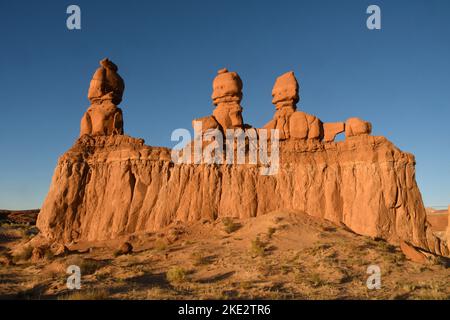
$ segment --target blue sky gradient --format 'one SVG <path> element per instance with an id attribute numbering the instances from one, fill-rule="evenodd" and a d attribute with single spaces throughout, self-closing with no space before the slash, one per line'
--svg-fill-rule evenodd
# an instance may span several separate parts
<path id="1" fill-rule="evenodd" d="M 258 128 L 273 118 L 274 107 L 271 103 L 271 91 L 275 78 L 286 71 L 294 70 L 302 88 L 299 108 L 326 121 L 342 121 L 354 115 L 373 122 L 373 135 L 384 135 L 400 148 L 415 155 L 417 178 L 426 205 L 446 205 L 450 203 L 450 89 L 450 0 L 413 1 L 316 0 L 304 1 L 203 0 L 155 1 L 8 1 L 0 0 L 0 121 L 0 208 L 21 209 L 40 207 L 46 195 L 57 160 L 74 142 L 79 132 L 79 122 L 89 103 L 86 96 L 90 79 L 101 58 L 108 57 L 117 64 L 126 84 L 124 99 L 120 106 L 124 112 L 125 132 L 132 136 L 144 138 L 149 145 L 174 146 L 169 137 L 175 128 L 190 128 L 192 119 L 210 114 L 212 110 L 211 83 L 218 69 L 225 67 L 238 72 L 244 83 L 244 121 Z M 74 3 L 81 7 L 83 29 L 72 32 L 66 28 L 66 7 Z M 382 13 L 382 30 L 372 32 L 366 28 L 366 8 L 372 4 L 380 5 Z"/>

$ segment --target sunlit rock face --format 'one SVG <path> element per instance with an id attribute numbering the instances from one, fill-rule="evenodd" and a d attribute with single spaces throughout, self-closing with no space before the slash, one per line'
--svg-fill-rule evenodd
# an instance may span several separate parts
<path id="1" fill-rule="evenodd" d="M 83 116 L 80 125 L 80 136 L 87 134 L 92 136 L 101 135 L 119 135 L 123 134 L 123 119 L 122 110 L 116 106 L 121 102 L 125 86 L 123 80 L 117 72 L 118 68 L 115 64 L 106 58 L 100 62 L 100 66 L 95 72 L 89 86 L 88 95 L 91 105 Z"/>
<path id="2" fill-rule="evenodd" d="M 275 175 L 260 175 L 260 164 L 176 164 L 172 161 L 170 149 L 145 145 L 143 140 L 124 135 L 112 121 L 119 91 L 109 90 L 106 99 L 95 105 L 92 118 L 102 120 L 94 123 L 58 161 L 49 191 L 38 218 L 37 224 L 42 236 L 50 242 L 73 242 L 106 240 L 137 233 L 155 231 L 176 222 L 186 222 L 206 219 L 211 221 L 221 217 L 251 218 L 277 210 L 297 210 L 344 225 L 358 234 L 385 239 L 392 243 L 406 242 L 422 249 L 445 256 L 449 255 L 447 243 L 435 236 L 426 220 L 426 213 L 415 178 L 415 161 L 413 155 L 401 151 L 384 137 L 370 136 L 371 124 L 355 117 L 345 122 L 324 124 L 317 118 L 295 110 L 298 100 L 298 84 L 292 72 L 276 80 L 273 93 L 276 112 L 288 110 L 274 118 L 267 126 L 285 132 L 279 147 L 279 169 Z M 242 96 L 242 83 L 236 74 L 221 70 L 214 83 L 213 100 L 218 105 L 226 102 L 239 103 Z M 209 126 L 229 126 L 214 116 L 213 120 L 204 122 Z M 344 141 L 334 142 L 334 136 L 343 131 L 347 133 Z M 230 117 L 232 127 L 240 125 Z M 110 109 L 102 110 L 107 104 Z"/>

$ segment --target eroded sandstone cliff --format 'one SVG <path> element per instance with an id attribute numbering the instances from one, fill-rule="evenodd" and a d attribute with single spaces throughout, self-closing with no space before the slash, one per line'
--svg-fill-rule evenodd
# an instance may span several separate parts
<path id="1" fill-rule="evenodd" d="M 232 216 L 242 218 L 258 216 L 274 210 L 292 209 L 304 211 L 311 215 L 325 218 L 338 224 L 342 223 L 358 234 L 382 238 L 394 243 L 404 240 L 437 254 L 448 255 L 447 245 L 433 235 L 426 221 L 426 214 L 415 178 L 415 161 L 412 155 L 401 151 L 383 137 L 357 136 L 342 142 L 325 143 L 312 141 L 285 141 L 281 143 L 280 166 L 278 174 L 270 176 L 260 175 L 257 165 L 199 165 L 175 164 L 170 161 L 170 149 L 145 146 L 143 140 L 120 135 L 115 136 L 81 137 L 71 149 L 59 159 L 50 190 L 36 224 L 46 238 L 61 242 L 104 240 L 138 232 L 153 231 L 177 221 L 187 221 Z"/>

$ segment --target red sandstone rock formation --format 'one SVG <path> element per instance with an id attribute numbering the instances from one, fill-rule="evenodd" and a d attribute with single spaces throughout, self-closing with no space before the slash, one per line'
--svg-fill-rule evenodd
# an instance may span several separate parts
<path id="1" fill-rule="evenodd" d="M 427 261 L 427 257 L 421 252 L 414 247 L 403 241 L 400 244 L 400 248 L 407 258 L 414 262 L 421 263 L 426 263 Z"/>
<path id="2" fill-rule="evenodd" d="M 118 68 L 114 63 L 107 58 L 100 61 L 100 67 L 96 70 L 90 83 L 88 94 L 88 98 L 92 103 L 96 102 L 100 102 L 106 99 L 110 99 L 112 103 L 118 105 L 122 100 L 123 93 L 125 88 L 123 80 L 117 72 Z M 108 98 L 104 98 L 108 95 Z"/>
<path id="3" fill-rule="evenodd" d="M 280 143 L 280 168 L 276 175 L 267 176 L 259 175 L 259 165 L 175 164 L 170 160 L 170 149 L 146 146 L 143 140 L 121 135 L 84 135 L 59 159 L 47 197 L 42 207 L 37 223 L 42 235 L 51 242 L 93 241 L 111 239 L 123 235 L 157 230 L 172 223 L 231 216 L 239 218 L 256 217 L 275 210 L 301 210 L 313 216 L 325 218 L 338 224 L 344 224 L 358 234 L 386 239 L 392 243 L 404 241 L 424 250 L 445 256 L 449 255 L 448 244 L 434 236 L 426 219 L 426 213 L 415 178 L 415 161 L 413 155 L 401 151 L 385 138 L 368 135 L 368 125 L 359 120 L 350 122 L 351 134 L 342 142 L 321 142 L 319 120 L 309 122 L 306 114 L 301 113 L 293 123 L 289 117 L 275 117 L 270 127 L 284 130 L 286 139 Z M 278 94 L 275 89 L 274 100 L 280 111 L 286 109 L 286 114 L 295 115 L 294 104 L 297 99 L 295 85 Z M 234 87 L 212 98 L 233 97 L 240 87 Z M 342 129 L 341 125 L 332 125 L 328 139 Z M 293 75 L 288 75 L 288 84 L 293 85 Z"/>
<path id="4" fill-rule="evenodd" d="M 101 67 L 96 70 L 91 81 L 88 93 L 88 97 L 91 102 L 91 105 L 81 120 L 80 131 L 80 136 L 85 134 L 94 135 L 106 135 L 123 134 L 123 121 L 122 110 L 116 106 L 122 101 L 124 89 L 124 82 L 117 72 L 117 66 L 106 58 L 100 62 Z"/>
<path id="5" fill-rule="evenodd" d="M 213 111 L 213 115 L 193 120 L 202 122 L 202 131 L 205 131 L 213 129 L 220 129 L 223 133 L 227 129 L 233 129 L 244 128 L 244 124 L 242 116 L 242 108 L 240 104 L 243 95 L 242 93 L 243 83 L 239 76 L 236 72 L 230 72 L 225 68 L 218 71 L 218 74 L 213 81 L 213 92 L 211 97 L 216 108 Z"/>
<path id="6" fill-rule="evenodd" d="M 273 98 L 272 103 L 276 106 L 276 111 L 272 120 L 262 128 L 269 130 L 274 129 L 279 129 L 279 136 L 280 140 L 293 139 L 307 140 L 306 139 L 323 140 L 326 142 L 332 142 L 339 133 L 344 132 L 345 128 L 345 123 L 329 123 L 323 124 L 321 120 L 314 116 L 298 110 L 296 104 L 300 101 L 299 92 L 299 86 L 294 73 L 290 71 L 277 78 L 272 91 Z"/>
<path id="7" fill-rule="evenodd" d="M 383 137 L 361 136 L 351 138 L 346 141 L 328 145 L 318 142 L 286 141 L 281 144 L 281 166 L 276 176 L 260 176 L 257 165 L 175 165 L 171 162 L 169 149 L 144 146 L 143 141 L 125 136 L 94 137 L 84 136 L 59 160 L 48 196 L 43 205 L 37 225 L 46 238 L 65 242 L 87 240 L 103 240 L 142 231 L 154 231 L 175 221 L 187 221 L 232 216 L 240 218 L 254 217 L 274 210 L 295 209 L 304 211 L 311 215 L 325 218 L 336 223 L 343 223 L 358 234 L 386 239 L 394 243 L 404 240 L 424 249 L 448 256 L 448 247 L 434 236 L 426 220 L 426 214 L 415 179 L 414 157 L 401 151 Z"/>
<path id="8" fill-rule="evenodd" d="M 345 126 L 345 131 L 346 137 L 349 137 L 361 135 L 366 135 L 370 134 L 372 130 L 372 126 L 369 122 L 362 120 L 358 118 L 351 118 L 346 121 Z"/>

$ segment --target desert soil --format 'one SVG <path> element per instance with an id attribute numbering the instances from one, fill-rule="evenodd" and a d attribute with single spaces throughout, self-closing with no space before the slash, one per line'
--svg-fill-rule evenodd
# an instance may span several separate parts
<path id="1" fill-rule="evenodd" d="M 398 247 L 390 245 L 381 240 L 357 235 L 346 228 L 297 212 L 274 212 L 263 216 L 246 220 L 221 219 L 214 222 L 205 221 L 171 226 L 159 232 L 140 234 L 114 241 L 68 245 L 70 251 L 55 257 L 49 250 L 42 259 L 32 259 L 32 252 L 26 243 L 38 232 L 33 225 L 3 221 L 0 227 L 0 299 L 7 299 L 450 299 L 450 271 L 447 260 L 432 259 L 426 264 L 418 264 L 407 260 Z M 66 283 L 69 276 L 66 272 L 68 265 L 78 265 L 81 269 L 81 290 L 68 290 Z M 381 288 L 369 290 L 366 283 L 369 276 L 366 271 L 370 265 L 378 265 L 381 272 Z M 117 250 L 126 240 L 133 245 L 133 252 L 123 255 Z"/>

